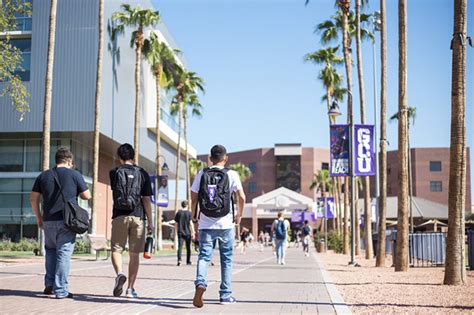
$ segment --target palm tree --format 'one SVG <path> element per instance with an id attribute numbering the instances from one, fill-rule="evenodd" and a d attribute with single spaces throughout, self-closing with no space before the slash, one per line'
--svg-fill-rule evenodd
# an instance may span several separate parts
<path id="1" fill-rule="evenodd" d="M 464 220 L 466 189 L 466 123 L 465 119 L 466 103 L 466 45 L 467 37 L 466 33 L 467 17 L 467 0 L 454 0 L 454 36 L 451 43 L 452 53 L 452 99 L 450 160 L 449 193 L 449 203 L 447 247 L 444 284 L 451 285 L 460 285 L 467 282 L 465 265 L 463 257 L 465 248 L 464 239 Z"/>
<path id="2" fill-rule="evenodd" d="M 159 22 L 160 18 L 159 12 L 148 9 L 143 9 L 139 6 L 133 8 L 128 4 L 122 4 L 121 6 L 122 12 L 116 12 L 112 15 L 112 19 L 114 22 L 118 22 L 113 31 L 113 37 L 117 34 L 122 34 L 127 26 L 138 28 L 132 32 L 131 47 L 135 46 L 135 105 L 134 128 L 134 135 L 135 163 L 138 164 L 139 150 L 139 134 L 138 134 L 140 123 L 140 85 L 141 57 L 142 51 L 145 41 L 144 29 L 147 27 L 154 26 Z"/>
<path id="3" fill-rule="evenodd" d="M 356 11 L 355 18 L 356 34 L 357 66 L 359 86 L 360 111 L 361 115 L 361 123 L 366 124 L 365 105 L 365 97 L 363 73 L 363 67 L 361 43 L 361 0 L 356 0 Z M 363 181 L 364 201 L 364 211 L 365 231 L 364 235 L 365 245 L 365 258 L 369 259 L 373 257 L 372 239 L 372 223 L 371 216 L 370 193 L 370 179 L 368 176 L 364 176 L 362 180 Z"/>
<path id="4" fill-rule="evenodd" d="M 406 50 L 407 42 L 407 7 L 406 0 L 399 0 L 399 6 L 398 10 L 399 16 L 399 89 L 398 93 L 399 97 L 398 104 L 399 111 L 398 130 L 398 212 L 397 235 L 397 249 L 395 259 L 395 271 L 408 271 L 408 246 L 409 240 L 408 217 L 408 123 L 408 119 L 407 115 L 408 111 L 407 96 L 406 92 L 407 90 L 407 54 Z"/>
<path id="5" fill-rule="evenodd" d="M 242 183 L 243 183 L 252 176 L 252 173 L 250 169 L 247 165 L 244 164 L 239 162 L 239 163 L 230 164 L 229 167 L 230 170 L 233 170 L 237 172 L 238 173 Z"/>
<path id="6" fill-rule="evenodd" d="M 385 267 L 386 245 L 386 224 L 387 202 L 387 153 L 386 130 L 386 48 L 386 5 L 385 0 L 380 0 L 381 35 L 381 90 L 380 133 L 380 155 L 381 155 L 379 167 L 379 189 L 380 193 L 379 198 L 379 218 L 378 237 L 377 248 L 376 267 Z"/>
<path id="7" fill-rule="evenodd" d="M 326 192 L 328 191 L 332 191 L 332 181 L 329 172 L 329 170 L 320 170 L 316 173 L 315 173 L 312 181 L 309 188 L 312 190 L 314 189 L 321 192 L 321 196 L 326 199 Z M 327 227 L 327 221 L 325 221 L 323 225 L 322 223 L 321 230 L 325 231 Z M 326 242 L 327 244 L 327 240 L 325 240 Z M 323 210 L 326 211 L 326 209 Z M 327 220 L 327 218 L 324 219 Z"/>
<path id="8" fill-rule="evenodd" d="M 92 234 L 96 234 L 97 222 L 97 213 L 99 201 L 99 195 L 97 190 L 98 186 L 99 162 L 99 149 L 100 127 L 100 98 L 101 90 L 102 70 L 103 50 L 104 28 L 104 0 L 99 0 L 98 32 L 99 30 L 98 47 L 97 65 L 96 82 L 95 105 L 94 143 L 93 154 L 93 195 L 91 212 L 92 228 Z"/>
<path id="9" fill-rule="evenodd" d="M 207 163 L 203 162 L 205 161 L 194 159 L 190 159 L 188 165 L 190 177 L 192 179 L 196 176 L 199 171 L 207 167 Z"/>
<path id="10" fill-rule="evenodd" d="M 155 164 L 157 177 L 161 175 L 161 167 L 160 163 L 161 149 L 161 131 L 160 127 L 161 117 L 161 87 L 169 89 L 172 85 L 172 78 L 173 80 L 178 65 L 175 55 L 180 51 L 171 49 L 163 42 L 161 42 L 155 32 L 151 32 L 150 37 L 146 39 L 143 48 L 143 52 L 151 68 L 151 70 L 155 78 L 156 98 L 156 135 L 155 139 L 156 145 L 156 153 Z M 162 208 L 157 206 L 156 223 L 157 249 L 162 250 Z"/>

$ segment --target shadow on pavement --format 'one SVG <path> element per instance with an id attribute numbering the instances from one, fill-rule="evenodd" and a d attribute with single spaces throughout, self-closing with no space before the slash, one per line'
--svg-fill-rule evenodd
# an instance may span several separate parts
<path id="1" fill-rule="evenodd" d="M 360 303 L 356 304 L 347 304 L 348 306 L 359 307 L 383 306 L 388 306 L 406 308 L 413 308 L 417 307 L 426 308 L 433 308 L 440 309 L 451 308 L 463 310 L 474 310 L 474 306 L 451 305 L 446 306 L 438 305 L 407 304 L 387 303 L 373 303 L 369 304 L 365 303 Z M 408 309 L 407 312 L 411 312 Z"/>

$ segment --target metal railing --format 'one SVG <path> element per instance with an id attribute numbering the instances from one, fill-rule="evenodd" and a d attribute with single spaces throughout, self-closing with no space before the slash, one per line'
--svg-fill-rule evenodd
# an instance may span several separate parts
<path id="1" fill-rule="evenodd" d="M 446 257 L 446 233 L 439 233 L 435 232 L 433 233 L 419 233 L 409 234 L 409 257 L 410 265 L 414 267 L 429 267 L 444 266 Z"/>

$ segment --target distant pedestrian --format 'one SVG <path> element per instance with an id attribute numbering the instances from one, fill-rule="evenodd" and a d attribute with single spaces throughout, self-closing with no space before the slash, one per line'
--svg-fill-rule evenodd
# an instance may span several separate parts
<path id="1" fill-rule="evenodd" d="M 288 220 L 284 219 L 283 213 L 284 212 L 280 211 L 277 216 L 272 225 L 272 231 L 275 237 L 276 252 L 277 262 L 278 264 L 285 265 L 285 259 L 286 249 L 288 242 L 288 232 L 290 225 Z"/>
<path id="2" fill-rule="evenodd" d="M 242 227 L 240 235 L 240 244 L 239 242 L 240 252 L 245 255 L 249 240 L 250 233 L 249 229 Z"/>
<path id="3" fill-rule="evenodd" d="M 123 291 L 123 286 L 127 279 L 122 270 L 122 253 L 128 241 L 129 253 L 128 286 L 126 292 L 126 296 L 130 298 L 138 298 L 138 294 L 135 290 L 134 285 L 137 277 L 139 266 L 139 255 L 144 249 L 146 235 L 145 228 L 145 215 L 148 223 L 147 228 L 149 234 L 153 230 L 150 199 L 152 194 L 150 178 L 147 172 L 134 164 L 134 156 L 135 152 L 132 146 L 126 143 L 121 145 L 117 150 L 117 154 L 120 160 L 120 166 L 111 170 L 109 174 L 111 186 L 113 193 L 112 236 L 111 235 L 112 255 L 112 263 L 116 273 L 117 274 L 113 291 L 113 296 L 120 296 Z"/>
<path id="4" fill-rule="evenodd" d="M 240 224 L 245 202 L 245 196 L 239 176 L 237 172 L 225 168 L 228 158 L 225 147 L 221 145 L 214 145 L 211 150 L 209 160 L 211 166 L 200 171 L 195 178 L 191 189 L 192 193 L 192 211 L 194 220 L 199 220 L 199 254 L 195 287 L 195 294 L 193 300 L 193 306 L 200 307 L 204 306 L 203 295 L 207 287 L 207 269 L 213 255 L 213 243 L 217 240 L 220 254 L 221 279 L 220 292 L 220 304 L 235 304 L 236 300 L 232 295 L 231 281 L 233 256 L 233 247 L 235 235 L 235 224 Z M 238 211 L 234 212 L 234 204 L 232 198 L 234 191 L 238 197 Z"/>
<path id="5" fill-rule="evenodd" d="M 312 230 L 311 226 L 309 226 L 308 220 L 305 220 L 304 222 L 304 226 L 302 229 L 302 234 L 303 238 L 302 241 L 302 245 L 305 256 L 309 256 L 309 245 L 311 240 Z"/>
<path id="6" fill-rule="evenodd" d="M 260 250 L 261 251 L 265 250 L 264 249 L 265 239 L 265 235 L 263 231 L 260 231 L 259 236 L 258 234 L 258 239 Z"/>
<path id="7" fill-rule="evenodd" d="M 183 242 L 185 243 L 186 249 L 186 264 L 191 266 L 191 239 L 194 234 L 194 225 L 192 221 L 191 213 L 188 209 L 188 201 L 182 201 L 181 205 L 182 209 L 177 212 L 175 216 L 175 230 L 177 234 L 178 241 L 177 260 L 177 266 L 181 266 L 182 256 L 182 252 Z"/>
<path id="8" fill-rule="evenodd" d="M 56 165 L 53 169 L 42 172 L 35 180 L 30 197 L 31 206 L 35 214 L 38 226 L 44 230 L 46 255 L 45 260 L 45 264 L 46 272 L 44 280 L 45 288 L 43 294 L 54 294 L 58 299 L 67 298 L 73 298 L 73 294 L 69 292 L 68 283 L 68 278 L 70 267 L 70 261 L 74 250 L 76 234 L 67 228 L 64 224 L 63 211 L 65 207 L 65 200 L 77 203 L 77 197 L 86 200 L 90 199 L 91 195 L 85 182 L 81 174 L 77 171 L 73 169 L 73 154 L 67 148 L 61 148 L 56 152 L 55 159 Z M 40 211 L 40 201 L 42 198 L 42 215 Z"/>

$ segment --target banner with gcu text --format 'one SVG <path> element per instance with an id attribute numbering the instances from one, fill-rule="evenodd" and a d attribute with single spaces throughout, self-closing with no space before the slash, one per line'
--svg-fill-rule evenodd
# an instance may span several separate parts
<path id="1" fill-rule="evenodd" d="M 349 159 L 350 155 L 349 152 L 350 130 L 349 125 L 330 125 L 330 176 L 350 176 L 350 163 Z"/>
<path id="2" fill-rule="evenodd" d="M 375 175 L 375 166 L 374 143 L 374 125 L 354 125 L 354 148 L 353 152 L 354 176 L 371 176 Z"/>

